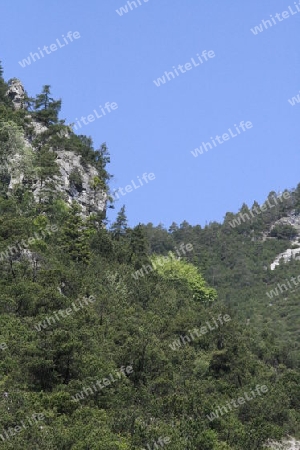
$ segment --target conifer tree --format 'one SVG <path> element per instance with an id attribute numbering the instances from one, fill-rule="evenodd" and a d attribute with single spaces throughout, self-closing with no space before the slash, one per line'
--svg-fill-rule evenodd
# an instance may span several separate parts
<path id="1" fill-rule="evenodd" d="M 41 148 L 41 150 L 36 153 L 35 164 L 36 169 L 39 176 L 41 187 L 46 178 L 50 178 L 54 176 L 59 174 L 59 168 L 56 162 L 56 155 L 53 151 L 52 153 L 46 146 Z"/>
<path id="2" fill-rule="evenodd" d="M 89 246 L 89 237 L 90 231 L 83 221 L 79 214 L 80 214 L 80 208 L 78 204 L 74 203 L 73 202 L 68 219 L 66 220 L 62 229 L 61 238 L 61 245 L 62 249 L 70 255 L 71 259 L 77 262 L 82 262 L 88 264 L 91 256 Z"/>
<path id="3" fill-rule="evenodd" d="M 35 117 L 42 122 L 47 126 L 58 123 L 58 114 L 61 108 L 61 100 L 54 100 L 51 96 L 50 85 L 44 85 L 41 93 L 36 97 L 35 102 Z"/>
<path id="4" fill-rule="evenodd" d="M 130 231 L 129 236 L 130 234 L 130 239 L 131 255 L 130 259 L 135 268 L 140 268 L 143 264 L 147 264 L 149 262 L 148 257 L 149 250 L 149 246 L 145 231 L 143 225 L 139 223 L 139 224 Z"/>
<path id="5" fill-rule="evenodd" d="M 3 74 L 3 70 L 2 65 L 0 60 L 0 103 L 5 103 L 7 104 L 9 102 L 7 97 L 6 94 L 8 87 L 7 83 L 4 81 Z"/>
<path id="6" fill-rule="evenodd" d="M 106 169 L 106 165 L 110 163 L 110 156 L 106 143 L 104 142 L 105 143 L 101 144 L 100 148 L 94 152 L 95 163 L 95 167 L 97 168 L 100 178 L 106 182 L 112 178 L 112 175 L 109 174 Z"/>
<path id="7" fill-rule="evenodd" d="M 126 234 L 127 226 L 127 217 L 125 211 L 125 206 L 124 204 L 117 215 L 116 221 L 112 224 L 111 229 L 112 233 L 116 240 L 120 240 L 120 236 L 124 236 Z"/>

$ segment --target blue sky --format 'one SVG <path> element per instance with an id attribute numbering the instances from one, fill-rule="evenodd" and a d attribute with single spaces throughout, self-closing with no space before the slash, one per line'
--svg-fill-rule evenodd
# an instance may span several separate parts
<path id="1" fill-rule="evenodd" d="M 130 225 L 151 222 L 156 225 L 161 222 L 167 227 L 173 222 L 205 225 L 211 221 L 222 221 L 227 211 L 237 212 L 243 203 L 263 202 L 270 191 L 295 187 L 300 181 L 299 127 L 300 103 L 292 107 L 287 100 L 300 93 L 300 66 L 299 49 L 300 15 L 292 0 L 272 0 L 245 2 L 217 0 L 210 2 L 191 0 L 136 0 L 137 7 L 120 16 L 115 10 L 125 5 L 125 0 L 89 1 L 70 0 L 45 2 L 38 0 L 17 1 L 1 3 L 1 58 L 6 79 L 19 77 L 30 95 L 39 93 L 43 84 L 50 84 L 55 98 L 62 98 L 63 104 L 60 117 L 70 123 L 97 110 L 107 102 L 116 102 L 119 108 L 82 127 L 82 133 L 92 136 L 96 148 L 106 140 L 111 156 L 109 170 L 114 176 L 111 185 L 112 190 L 128 185 L 146 173 L 154 173 L 155 179 L 121 197 L 113 210 L 108 210 L 109 219 L 113 220 L 118 210 L 125 204 Z M 217 135 L 221 136 L 242 121 L 252 121 L 253 127 L 195 158 L 190 152 Z M 152 82 L 165 73 L 196 59 L 203 50 L 213 51 L 216 56 L 158 87 Z M 69 31 L 81 33 L 79 38 L 23 68 L 18 64 L 32 52 L 63 39 Z M 255 35 L 249 30 L 277 13 L 290 10 L 294 13 Z"/>

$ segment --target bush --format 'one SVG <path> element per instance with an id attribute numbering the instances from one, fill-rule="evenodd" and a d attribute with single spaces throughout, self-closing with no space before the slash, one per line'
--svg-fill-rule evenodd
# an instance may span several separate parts
<path id="1" fill-rule="evenodd" d="M 78 192 L 82 192 L 83 189 L 82 184 L 82 178 L 78 169 L 79 168 L 74 168 L 70 174 L 69 181 L 70 179 L 70 184 L 73 184 Z"/>

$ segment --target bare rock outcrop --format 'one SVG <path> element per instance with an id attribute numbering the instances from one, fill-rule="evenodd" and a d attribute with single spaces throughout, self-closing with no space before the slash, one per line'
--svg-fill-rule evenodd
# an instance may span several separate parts
<path id="1" fill-rule="evenodd" d="M 282 442 L 271 441 L 271 440 L 267 442 L 265 446 L 267 450 L 300 450 L 300 441 L 296 441 L 296 439 L 291 437 L 290 438 L 282 440 Z"/>
<path id="2" fill-rule="evenodd" d="M 22 109 L 25 96 L 25 90 L 20 80 L 13 78 L 9 83 L 9 88 L 7 92 L 7 95 L 12 101 L 15 109 Z"/>
<path id="3" fill-rule="evenodd" d="M 32 192 L 36 202 L 42 202 L 51 197 L 58 197 L 62 199 L 70 206 L 75 200 L 82 208 L 82 215 L 87 217 L 91 214 L 105 211 L 108 197 L 99 178 L 96 168 L 87 163 L 83 163 L 81 155 L 71 150 L 65 151 L 63 147 L 59 150 L 53 150 L 56 156 L 56 162 L 60 173 L 42 180 L 38 177 L 36 168 L 34 166 L 35 155 L 38 150 L 33 145 L 33 138 L 47 130 L 45 125 L 28 114 L 27 116 L 30 120 L 30 125 L 32 130 L 32 135 L 26 136 L 24 130 L 16 125 L 11 126 L 9 123 L 1 125 L 9 130 L 10 135 L 8 147 L 4 152 L 6 156 L 5 160 L 1 163 L 4 169 L 8 172 L 10 179 L 8 187 L 8 195 L 14 191 L 18 185 L 25 185 Z M 7 95 L 13 102 L 15 109 L 19 109 L 23 108 L 25 93 L 22 83 L 17 79 L 12 79 L 9 84 Z"/>
<path id="4" fill-rule="evenodd" d="M 300 216 L 295 214 L 295 211 L 292 211 L 288 216 L 280 219 L 273 224 L 271 229 L 278 225 L 289 225 L 293 227 L 297 232 L 297 240 L 291 241 L 291 246 L 298 248 L 289 248 L 283 252 L 279 254 L 271 264 L 270 267 L 273 271 L 280 263 L 280 261 L 284 261 L 285 263 L 293 259 L 300 260 L 300 246 L 299 242 L 300 232 Z"/>

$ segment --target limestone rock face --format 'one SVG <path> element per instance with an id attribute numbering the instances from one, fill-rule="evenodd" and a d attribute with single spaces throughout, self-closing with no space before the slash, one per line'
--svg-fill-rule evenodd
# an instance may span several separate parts
<path id="1" fill-rule="evenodd" d="M 106 206 L 107 194 L 101 190 L 95 190 L 92 186 L 94 178 L 99 175 L 96 169 L 90 165 L 83 167 L 80 161 L 81 157 L 72 152 L 61 150 L 63 151 L 57 151 L 57 162 L 60 168 L 61 176 L 54 178 L 57 183 L 57 189 L 66 194 L 66 200 L 70 205 L 74 199 L 82 206 L 82 212 L 86 215 L 104 210 Z M 80 174 L 81 182 L 80 188 L 76 187 L 74 183 L 70 179 L 70 175 L 75 170 Z"/>
<path id="2" fill-rule="evenodd" d="M 44 180 L 42 184 L 36 173 L 33 163 L 35 154 L 38 150 L 32 145 L 33 137 L 38 135 L 47 130 L 45 125 L 28 115 L 27 118 L 30 118 L 30 124 L 33 130 L 33 135 L 27 136 L 21 131 L 17 141 L 19 145 L 11 145 L 5 161 L 2 162 L 3 168 L 7 168 L 10 178 L 8 189 L 8 195 L 19 185 L 25 185 L 27 189 L 33 193 L 35 201 L 42 202 L 48 197 L 54 198 L 59 195 L 70 206 L 74 200 L 81 206 L 83 216 L 87 217 L 91 214 L 105 211 L 108 197 L 107 193 L 99 186 L 97 187 L 94 181 L 98 174 L 97 170 L 90 164 L 82 163 L 81 155 L 71 151 L 67 151 L 63 149 L 54 151 L 60 174 Z M 7 94 L 12 99 L 15 109 L 22 109 L 25 92 L 23 85 L 18 79 L 11 80 Z"/>
<path id="3" fill-rule="evenodd" d="M 93 187 L 93 180 L 98 174 L 97 170 L 91 165 L 82 166 L 81 161 L 81 156 L 71 151 L 60 150 L 55 152 L 57 156 L 56 162 L 59 167 L 60 174 L 52 177 L 45 180 L 42 187 L 38 179 L 34 179 L 28 188 L 32 191 L 35 201 L 37 202 L 49 195 L 57 193 L 61 193 L 64 200 L 70 205 L 75 201 L 82 207 L 82 215 L 87 216 L 93 213 L 101 212 L 106 209 L 107 195 L 104 191 Z M 22 171 L 16 168 L 22 166 L 22 156 L 16 153 L 8 164 L 11 177 L 8 190 L 11 192 L 16 186 L 26 182 L 26 177 Z M 78 174 L 81 180 L 80 187 L 72 181 L 71 175 L 74 171 Z"/>
<path id="4" fill-rule="evenodd" d="M 34 129 L 34 133 L 37 135 L 42 133 L 43 132 L 47 130 L 47 127 L 45 126 L 41 123 L 34 120 L 32 120 L 31 122 L 31 126 L 32 125 Z"/>
<path id="5" fill-rule="evenodd" d="M 7 92 L 7 95 L 12 101 L 15 109 L 22 109 L 23 107 L 23 103 L 25 95 L 25 90 L 20 80 L 19 80 L 15 78 L 10 81 L 10 83 L 9 88 Z"/>
<path id="6" fill-rule="evenodd" d="M 279 224 L 284 225 L 289 225 L 296 229 L 297 235 L 297 239 L 292 241 L 291 242 L 291 246 L 297 246 L 297 248 L 290 248 L 279 254 L 271 264 L 270 266 L 271 270 L 275 270 L 276 266 L 278 266 L 282 259 L 285 263 L 293 259 L 300 260 L 300 241 L 299 243 L 300 235 L 300 215 L 295 215 L 295 211 L 291 211 L 286 218 L 284 217 L 276 221 L 271 228 L 271 229 Z"/>
<path id="7" fill-rule="evenodd" d="M 275 450 L 300 450 L 300 441 L 296 441 L 295 439 L 291 437 L 292 438 L 286 439 L 281 442 L 270 441 L 265 445 L 266 449 Z"/>

